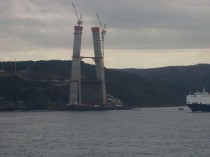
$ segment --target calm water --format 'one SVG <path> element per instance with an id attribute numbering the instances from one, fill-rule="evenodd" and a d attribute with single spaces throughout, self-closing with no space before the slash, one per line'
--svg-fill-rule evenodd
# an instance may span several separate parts
<path id="1" fill-rule="evenodd" d="M 0 112 L 0 157 L 85 157 L 170 157 L 210 157 L 210 113 L 192 113 L 187 107 L 183 112 L 177 108 L 142 108 L 141 111 L 114 111 L 92 112 Z"/>

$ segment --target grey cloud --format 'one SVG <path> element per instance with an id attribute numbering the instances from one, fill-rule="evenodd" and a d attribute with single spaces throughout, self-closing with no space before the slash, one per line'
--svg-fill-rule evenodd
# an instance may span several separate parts
<path id="1" fill-rule="evenodd" d="M 101 15 L 101 20 L 107 24 L 106 47 L 112 49 L 113 48 L 138 49 L 153 49 L 202 48 L 209 48 L 210 36 L 210 2 L 207 0 L 180 0 L 176 1 L 168 0 L 134 0 L 130 1 L 108 0 L 104 1 L 92 0 L 83 0 L 81 1 L 77 0 L 75 3 L 78 11 L 83 13 L 84 19 L 84 27 L 89 27 L 98 24 L 95 14 L 97 12 Z M 72 48 L 73 32 L 73 27 L 76 23 L 76 19 L 70 0 L 0 0 L 0 8 L 2 12 L 0 16 L 0 41 L 8 44 L 0 44 L 0 50 L 23 50 L 33 48 L 41 48 L 45 49 L 50 48 Z M 83 37 L 83 47 L 90 48 L 91 39 L 90 32 L 84 32 Z"/>

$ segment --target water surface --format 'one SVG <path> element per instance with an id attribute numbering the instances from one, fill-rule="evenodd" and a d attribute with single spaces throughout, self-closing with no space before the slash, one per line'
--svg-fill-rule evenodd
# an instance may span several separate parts
<path id="1" fill-rule="evenodd" d="M 128 110 L 126 111 L 104 111 L 82 112 L 62 112 L 58 111 L 50 112 L 0 112 L 0 157 L 87 157 L 171 157 L 210 157 L 210 113 L 193 113 L 187 108 L 183 111 L 178 110 L 176 106 L 175 108 L 143 108 L 139 111 Z"/>

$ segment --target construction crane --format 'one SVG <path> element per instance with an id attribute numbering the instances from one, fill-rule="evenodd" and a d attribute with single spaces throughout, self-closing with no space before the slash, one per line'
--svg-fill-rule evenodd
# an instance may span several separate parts
<path id="1" fill-rule="evenodd" d="M 98 14 L 99 13 L 96 13 L 99 23 L 101 30 L 102 30 L 101 33 L 102 39 L 101 37 L 102 47 L 102 54 L 104 58 L 104 39 L 106 32 L 106 24 L 102 25 L 100 18 Z"/>
<path id="2" fill-rule="evenodd" d="M 79 17 L 76 9 L 74 3 L 72 3 L 73 9 L 74 7 L 75 14 L 77 18 L 78 22 L 77 21 L 78 26 L 81 26 L 82 24 L 82 14 L 80 14 L 80 17 Z"/>

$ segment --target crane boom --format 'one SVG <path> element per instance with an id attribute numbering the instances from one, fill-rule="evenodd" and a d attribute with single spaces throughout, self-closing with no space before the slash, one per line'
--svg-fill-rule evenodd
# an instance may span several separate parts
<path id="1" fill-rule="evenodd" d="M 101 32 L 101 36 L 102 50 L 102 55 L 104 58 L 104 39 L 106 32 L 105 27 L 106 29 L 106 24 L 103 25 L 103 27 L 99 16 L 98 13 L 96 13 L 99 23 L 100 26 L 102 31 Z"/>
<path id="2" fill-rule="evenodd" d="M 72 1 L 72 5 L 74 9 L 76 17 L 77 17 L 78 23 L 77 21 L 78 26 L 82 25 L 82 15 L 81 13 L 79 18 L 77 11 L 73 2 Z"/>
<path id="3" fill-rule="evenodd" d="M 99 23 L 100 26 L 103 31 L 103 29 L 102 24 L 100 20 L 100 18 L 98 14 L 99 13 L 96 13 Z"/>
<path id="4" fill-rule="evenodd" d="M 106 32 L 106 29 L 105 31 L 106 25 L 105 23 L 102 27 L 102 24 L 99 16 L 98 13 L 96 13 L 99 23 L 100 26 L 102 30 L 101 34 L 102 32 L 102 38 L 104 34 L 105 36 Z"/>

